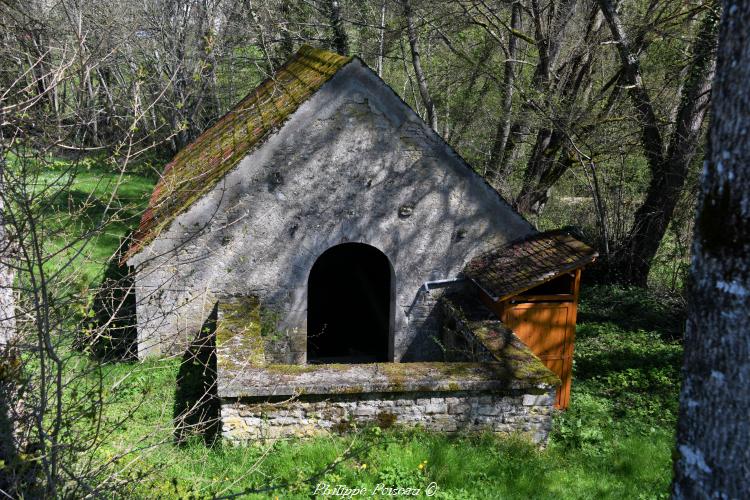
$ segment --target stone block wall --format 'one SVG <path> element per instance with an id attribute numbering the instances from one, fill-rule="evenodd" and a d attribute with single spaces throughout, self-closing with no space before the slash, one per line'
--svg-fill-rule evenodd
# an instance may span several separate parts
<path id="1" fill-rule="evenodd" d="M 446 296 L 475 293 L 473 284 L 466 279 L 459 279 L 451 282 L 432 284 L 428 291 L 422 286 L 417 293 L 413 302 L 409 307 L 405 309 L 405 314 L 408 319 L 408 334 L 401 339 L 397 339 L 395 347 L 396 359 L 402 362 L 448 360 L 446 349 L 444 330 L 445 314 L 441 304 Z M 454 359 L 461 360 L 469 359 L 465 356 Z M 486 360 L 493 360 L 490 355 Z"/>
<path id="2" fill-rule="evenodd" d="M 522 352 L 538 361 L 525 344 L 487 308 L 480 302 L 475 291 L 443 296 L 440 301 L 443 319 L 441 335 L 447 361 L 502 362 L 509 358 L 516 358 Z M 532 362 L 530 367 L 533 371 L 541 368 L 541 364 Z M 526 370 L 520 370 L 519 375 L 525 374 Z"/>
<path id="3" fill-rule="evenodd" d="M 344 432 L 366 425 L 420 427 L 428 430 L 444 432 L 475 431 L 488 431 L 505 435 L 521 433 L 539 445 L 546 444 L 551 425 L 554 397 L 554 387 L 539 394 L 517 391 L 498 393 L 473 391 L 341 394 L 324 396 L 309 395 L 274 403 L 262 398 L 224 399 L 221 406 L 222 432 L 224 438 L 238 445 L 259 440 L 321 435 Z"/>
<path id="4" fill-rule="evenodd" d="M 504 200 L 413 113 L 371 70 L 355 60 L 344 68 L 307 101 L 283 125 L 230 171 L 208 192 L 177 217 L 152 242 L 127 261 L 134 268 L 139 338 L 139 357 L 184 353 L 221 295 L 256 296 L 279 312 L 279 328 L 293 332 L 306 332 L 308 276 L 315 262 L 326 250 L 345 242 L 359 242 L 375 247 L 389 258 L 395 277 L 393 321 L 394 345 L 392 361 L 434 359 L 434 303 L 418 299 L 413 317 L 406 314 L 424 282 L 457 276 L 471 258 L 499 244 L 533 233 L 533 227 L 510 208 Z"/>
<path id="5" fill-rule="evenodd" d="M 408 319 L 407 335 L 397 336 L 395 340 L 394 349 L 395 359 L 404 362 L 442 360 L 442 353 L 439 345 L 435 340 L 440 338 L 440 310 L 438 306 L 439 300 L 442 295 L 442 290 L 426 291 L 420 287 L 411 305 L 405 309 L 405 315 Z"/>
<path id="6" fill-rule="evenodd" d="M 279 314 L 273 307 L 263 303 L 255 296 L 222 296 L 218 302 L 217 325 L 216 330 L 217 356 L 221 363 L 236 366 L 263 366 L 269 364 L 306 364 L 306 333 L 301 329 L 278 329 Z"/>

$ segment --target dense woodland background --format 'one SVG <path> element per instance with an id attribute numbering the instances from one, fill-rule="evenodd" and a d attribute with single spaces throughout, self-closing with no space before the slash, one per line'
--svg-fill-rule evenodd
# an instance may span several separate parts
<path id="1" fill-rule="evenodd" d="M 697 174 L 700 165 L 719 13 L 716 2 L 675 0 L 451 1 L 331 1 L 147 0 L 138 2 L 5 0 L 0 11 L 5 142 L 20 133 L 27 145 L 65 156 L 98 155 L 110 157 L 114 167 L 144 157 L 157 174 L 166 160 L 240 100 L 305 42 L 361 58 L 483 175 L 539 227 L 575 225 L 600 249 L 605 277 L 645 286 L 652 268 L 651 282 L 678 290 L 686 268 Z"/>
<path id="2" fill-rule="evenodd" d="M 444 498 L 481 498 L 501 492 L 504 497 L 666 497 L 671 479 L 687 282 L 700 171 L 704 157 L 721 10 L 718 1 L 670 0 L 342 0 L 136 0 L 0 0 L 0 168 L 3 172 L 0 264 L 0 285 L 14 292 L 15 313 L 8 313 L 9 296 L 0 296 L 0 340 L 5 352 L 0 368 L 0 490 L 12 497 L 204 497 L 283 493 L 307 499 L 317 480 L 373 485 L 379 481 L 420 486 L 437 480 Z M 127 351 L 117 340 L 131 334 L 126 316 L 132 313 L 125 270 L 117 266 L 118 250 L 138 221 L 156 179 L 169 159 L 272 73 L 304 43 L 360 57 L 481 174 L 540 230 L 568 226 L 601 252 L 597 265 L 586 271 L 578 334 L 572 409 L 558 416 L 549 449 L 540 452 L 521 442 L 475 437 L 453 438 L 371 429 L 352 437 L 247 449 L 225 449 L 205 436 L 215 423 L 206 419 L 204 378 L 194 357 L 136 364 L 121 361 Z"/>

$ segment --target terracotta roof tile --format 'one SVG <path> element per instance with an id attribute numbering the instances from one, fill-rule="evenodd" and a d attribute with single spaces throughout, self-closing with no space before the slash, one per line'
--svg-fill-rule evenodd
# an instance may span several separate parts
<path id="1" fill-rule="evenodd" d="M 595 250 L 564 231 L 556 230 L 532 235 L 493 249 L 472 259 L 464 270 L 464 274 L 493 296 L 503 300 L 543 283 L 572 270 L 580 268 L 594 261 L 598 255 Z"/>
<path id="2" fill-rule="evenodd" d="M 304 45 L 296 54 L 212 126 L 203 132 L 197 139 L 177 153 L 165 169 L 151 196 L 149 204 L 133 237 L 133 243 L 122 259 L 121 264 L 137 253 L 149 243 L 179 215 L 212 189 L 218 181 L 244 157 L 280 127 L 293 112 L 344 66 L 350 62 L 352 58 Z"/>

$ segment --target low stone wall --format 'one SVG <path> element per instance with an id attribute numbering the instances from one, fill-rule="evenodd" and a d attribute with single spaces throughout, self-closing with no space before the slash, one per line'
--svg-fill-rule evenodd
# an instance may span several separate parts
<path id="1" fill-rule="evenodd" d="M 542 445 L 546 443 L 551 424 L 555 388 L 551 387 L 537 394 L 514 391 L 507 393 L 496 393 L 468 391 L 444 392 L 376 393 L 321 395 L 304 395 L 296 398 L 271 402 L 265 398 L 223 399 L 221 410 L 223 438 L 240 445 L 257 440 L 319 435 L 344 432 L 366 425 L 377 425 L 383 428 L 394 426 L 422 427 L 429 430 L 445 432 L 469 431 L 488 431 L 507 435 L 521 432 L 534 442 Z"/>

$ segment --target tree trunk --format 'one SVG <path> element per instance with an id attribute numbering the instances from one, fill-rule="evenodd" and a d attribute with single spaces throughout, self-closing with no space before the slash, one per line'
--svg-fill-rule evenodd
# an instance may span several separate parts
<path id="1" fill-rule="evenodd" d="M 402 3 L 407 24 L 407 33 L 411 51 L 413 66 L 418 85 L 420 95 L 427 112 L 427 120 L 431 128 L 436 131 L 438 130 L 437 116 L 434 103 L 430 95 L 426 77 L 422 68 L 418 44 L 416 29 L 414 23 L 410 0 L 402 0 Z"/>
<path id="2" fill-rule="evenodd" d="M 746 498 L 750 489 L 750 392 L 748 388 L 750 365 L 750 146 L 746 132 L 750 129 L 750 90 L 746 84 L 750 79 L 750 2 L 725 1 L 720 30 L 717 71 L 713 92 L 712 119 L 709 135 L 707 159 L 702 178 L 697 214 L 689 292 L 689 313 L 685 338 L 684 372 L 685 378 L 681 393 L 674 481 L 672 493 L 674 498 Z"/>
<path id="3" fill-rule="evenodd" d="M 349 55 L 349 44 L 348 37 L 344 28 L 341 12 L 340 3 L 338 0 L 329 0 L 328 5 L 329 16 L 334 35 L 333 40 L 333 47 L 335 51 L 342 55 Z"/>
<path id="4" fill-rule="evenodd" d="M 4 197 L 3 189 L 4 171 L 4 151 L 0 145 L 0 458 L 4 465 L 4 470 L 0 472 L 0 490 L 18 494 L 15 487 L 19 484 L 17 465 L 19 457 L 18 432 L 21 425 L 18 413 L 20 409 L 19 391 L 20 381 L 20 360 L 16 343 L 15 306 L 13 290 L 13 282 L 14 274 L 9 260 L 12 254 L 10 243 L 4 222 Z M 2 140 L 2 134 L 0 130 L 0 143 Z"/>
<path id="5" fill-rule="evenodd" d="M 693 45 L 693 54 L 681 94 L 681 102 L 677 115 L 677 121 L 665 152 L 663 137 L 649 95 L 642 82 L 639 61 L 633 53 L 620 21 L 612 5 L 607 0 L 599 0 L 615 39 L 623 66 L 624 83 L 629 86 L 629 92 L 641 123 L 641 140 L 651 172 L 651 179 L 644 202 L 635 213 L 633 226 L 621 249 L 615 268 L 615 279 L 621 282 L 642 286 L 646 286 L 651 264 L 672 218 L 673 213 L 683 191 L 688 172 L 696 152 L 709 100 L 711 84 L 714 70 L 717 21 L 715 11 L 709 10 L 702 22 Z"/>
<path id="6" fill-rule="evenodd" d="M 521 30 L 521 6 L 519 2 L 514 2 L 512 6 L 511 19 L 508 48 L 504 65 L 504 77 L 502 91 L 502 115 L 498 124 L 494 141 L 488 165 L 490 176 L 496 179 L 501 176 L 500 167 L 503 163 L 503 158 L 510 134 L 512 118 L 511 114 L 512 108 L 513 88 L 515 83 L 514 65 L 518 50 L 518 38 L 512 34 L 512 30 Z"/>
<path id="7" fill-rule="evenodd" d="M 597 40 L 603 24 L 603 19 L 598 5 L 592 5 L 582 43 L 569 59 L 559 66 L 568 68 L 561 70 L 550 67 L 537 69 L 539 92 L 557 96 L 559 104 L 552 106 L 548 104 L 551 124 L 538 130 L 535 144 L 525 170 L 523 183 L 515 202 L 517 209 L 523 213 L 540 214 L 547 201 L 552 187 L 575 161 L 566 143 L 572 134 L 572 124 L 575 123 L 576 104 L 583 100 L 581 93 L 585 95 L 591 81 L 591 73 L 594 55 L 599 45 Z M 545 42 L 542 28 L 536 28 L 537 46 L 546 48 L 539 53 L 554 54 L 559 52 L 560 39 L 565 33 L 560 31 L 555 37 L 547 37 L 557 42 Z M 552 25 L 564 25 L 574 2 L 569 2 L 559 15 L 562 18 Z M 535 14 L 536 26 L 540 25 L 541 12 Z M 546 56 L 550 65 L 554 59 L 550 56 Z M 554 69 L 555 77 L 550 82 L 550 76 Z"/>
<path id="8" fill-rule="evenodd" d="M 542 128 L 538 131 L 536 142 L 525 171 L 522 187 L 515 201 L 516 208 L 522 213 L 540 214 L 549 198 L 549 192 L 552 187 L 572 163 L 563 154 L 558 160 L 558 155 L 565 139 L 564 133 L 557 129 Z"/>
<path id="9" fill-rule="evenodd" d="M 290 3 L 290 0 L 282 0 L 280 4 L 280 17 L 282 22 L 281 33 L 281 39 L 279 45 L 280 58 L 276 62 L 275 66 L 280 66 L 294 54 L 294 44 L 290 30 L 293 23 L 293 15 Z"/>
<path id="10" fill-rule="evenodd" d="M 385 37 L 386 15 L 386 1 L 384 0 L 381 7 L 380 23 L 379 28 L 379 44 L 377 64 L 377 73 L 379 77 L 382 77 L 383 71 L 384 47 L 385 45 Z"/>

